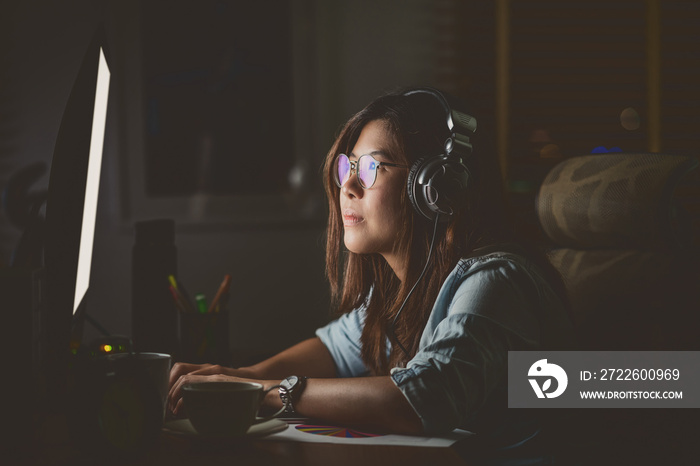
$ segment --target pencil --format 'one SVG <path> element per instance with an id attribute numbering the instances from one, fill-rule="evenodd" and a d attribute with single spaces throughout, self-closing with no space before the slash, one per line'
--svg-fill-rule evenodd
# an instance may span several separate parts
<path id="1" fill-rule="evenodd" d="M 193 303 L 184 286 L 182 283 L 178 283 L 174 275 L 169 275 L 168 278 L 171 284 L 181 298 L 185 307 L 189 311 L 194 311 L 195 309 Z"/>
<path id="2" fill-rule="evenodd" d="M 170 284 L 173 288 L 177 289 L 177 282 L 174 276 L 174 275 L 170 274 L 172 275 L 168 275 L 168 279 Z"/>
<path id="3" fill-rule="evenodd" d="M 219 312 L 219 306 L 222 301 L 228 294 L 231 281 L 231 276 L 228 274 L 226 274 L 216 294 L 209 307 L 208 312 Z"/>
<path id="4" fill-rule="evenodd" d="M 180 312 L 187 313 L 188 311 L 183 302 L 181 296 L 177 290 L 173 285 L 169 285 L 169 289 L 173 297 L 176 306 Z"/>

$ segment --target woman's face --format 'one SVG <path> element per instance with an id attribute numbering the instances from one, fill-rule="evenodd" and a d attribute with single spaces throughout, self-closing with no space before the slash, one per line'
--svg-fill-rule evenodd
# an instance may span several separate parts
<path id="1" fill-rule="evenodd" d="M 395 252 L 396 241 L 403 226 L 402 217 L 401 192 L 405 187 L 407 176 L 407 168 L 380 166 L 377 170 L 375 184 L 368 189 L 362 188 L 354 171 L 340 190 L 340 206 L 344 229 L 344 240 L 346 248 L 354 253 L 361 254 L 377 253 L 382 255 L 400 278 L 403 266 Z M 386 154 L 391 142 L 383 121 L 374 120 L 365 125 L 352 151 L 348 156 L 351 161 L 357 161 L 360 156 L 370 153 L 378 162 L 390 162 Z"/>

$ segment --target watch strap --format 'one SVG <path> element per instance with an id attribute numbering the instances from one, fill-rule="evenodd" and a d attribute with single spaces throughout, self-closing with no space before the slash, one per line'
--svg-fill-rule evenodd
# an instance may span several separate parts
<path id="1" fill-rule="evenodd" d="M 282 381 L 278 390 L 280 398 L 282 402 L 285 413 L 295 413 L 294 404 L 298 399 L 305 386 L 307 377 L 291 376 Z M 291 382 L 292 386 L 288 386 Z M 289 379 L 296 379 L 293 381 Z"/>

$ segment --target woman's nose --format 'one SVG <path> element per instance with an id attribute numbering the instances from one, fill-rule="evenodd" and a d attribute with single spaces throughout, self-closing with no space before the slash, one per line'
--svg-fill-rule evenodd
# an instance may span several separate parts
<path id="1" fill-rule="evenodd" d="M 350 174 L 347 181 L 343 185 L 341 191 L 349 197 L 362 197 L 363 189 L 359 183 L 359 179 L 355 170 L 352 170 Z"/>

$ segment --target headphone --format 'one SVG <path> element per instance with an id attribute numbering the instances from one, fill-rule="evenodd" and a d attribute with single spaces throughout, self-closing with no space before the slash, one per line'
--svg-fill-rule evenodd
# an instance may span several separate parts
<path id="1" fill-rule="evenodd" d="M 419 94 L 425 94 L 436 98 L 445 111 L 447 126 L 451 134 L 445 142 L 445 154 L 422 157 L 415 161 L 409 172 L 407 184 L 408 196 L 414 209 L 428 220 L 446 221 L 454 214 L 458 207 L 466 201 L 466 192 L 469 182 L 470 174 L 463 160 L 472 153 L 473 148 L 469 136 L 476 132 L 477 122 L 475 118 L 451 107 L 446 96 L 434 88 L 421 87 L 405 91 L 402 95 L 407 96 Z"/>

